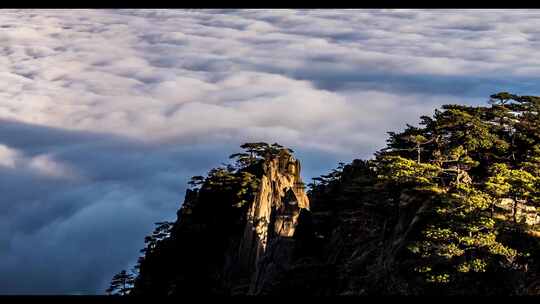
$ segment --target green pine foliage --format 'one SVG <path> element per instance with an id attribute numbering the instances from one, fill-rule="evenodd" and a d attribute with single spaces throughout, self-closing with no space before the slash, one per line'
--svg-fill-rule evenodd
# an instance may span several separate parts
<path id="1" fill-rule="evenodd" d="M 529 235 L 538 235 L 539 225 L 528 225 L 517 218 L 519 209 L 540 207 L 540 97 L 518 96 L 504 92 L 492 95 L 488 106 L 445 105 L 431 117 L 422 116 L 419 126 L 407 125 L 402 132 L 390 132 L 387 147 L 377 152 L 369 167 L 373 177 L 356 196 L 365 202 L 371 200 L 386 212 L 389 222 L 399 220 L 407 202 L 420 201 L 415 220 L 416 225 L 406 237 L 404 250 L 397 254 L 391 277 L 403 277 L 412 290 L 420 293 L 431 292 L 442 294 L 467 294 L 478 292 L 497 294 L 524 294 L 523 287 L 532 282 L 530 269 L 539 269 L 538 252 L 539 239 Z M 320 177 L 311 184 L 310 198 L 318 202 L 323 191 L 332 183 L 334 188 L 343 188 L 346 182 L 340 179 L 340 169 Z M 510 210 L 500 207 L 504 201 L 511 202 Z M 372 193 L 366 196 L 366 188 Z"/>

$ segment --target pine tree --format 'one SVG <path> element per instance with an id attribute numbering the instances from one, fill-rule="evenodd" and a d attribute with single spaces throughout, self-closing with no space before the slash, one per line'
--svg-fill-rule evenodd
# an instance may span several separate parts
<path id="1" fill-rule="evenodd" d="M 144 241 L 146 245 L 144 249 L 141 250 L 142 253 L 151 252 L 158 247 L 159 243 L 169 237 L 173 226 L 172 222 L 164 221 L 155 223 L 155 228 L 151 235 L 145 237 Z"/>
<path id="2" fill-rule="evenodd" d="M 419 239 L 408 246 L 409 250 L 420 258 L 418 264 L 414 267 L 414 271 L 421 274 L 427 283 L 440 284 L 463 282 L 473 279 L 467 275 L 471 273 L 495 272 L 501 268 L 511 268 L 516 257 L 516 251 L 506 246 L 497 240 L 497 232 L 494 220 L 490 218 L 488 210 L 491 205 L 491 197 L 487 194 L 475 189 L 470 185 L 460 184 L 439 196 L 434 202 L 434 207 L 431 211 L 429 223 L 422 231 Z"/>
<path id="3" fill-rule="evenodd" d="M 124 296 L 129 294 L 133 286 L 134 282 L 134 275 L 126 272 L 127 271 L 123 270 L 117 274 L 113 276 L 110 286 L 105 292 L 109 295 L 120 295 Z"/>
<path id="4" fill-rule="evenodd" d="M 398 189 L 410 189 L 425 190 L 438 191 L 436 180 L 441 172 L 441 168 L 435 165 L 430 164 L 418 163 L 413 160 L 401 157 L 402 156 L 383 156 L 378 161 L 377 171 L 379 180 L 384 183 L 386 187 Z"/>

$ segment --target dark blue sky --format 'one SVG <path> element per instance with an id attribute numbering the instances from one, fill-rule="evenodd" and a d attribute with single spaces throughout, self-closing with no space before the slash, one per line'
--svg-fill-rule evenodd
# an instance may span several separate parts
<path id="1" fill-rule="evenodd" d="M 490 94 L 504 90 L 523 95 L 536 95 L 540 73 L 540 11 L 422 10 L 118 10 L 46 10 L 20 11 L 2 10 L 0 14 L 0 161 L 0 294 L 101 294 L 113 274 L 133 265 L 154 222 L 174 219 L 190 176 L 203 174 L 222 163 L 241 143 L 251 141 L 278 142 L 295 150 L 303 165 L 303 176 L 307 179 L 327 172 L 340 162 L 369 157 L 385 144 L 386 132 L 417 123 L 419 115 L 431 115 L 436 107 L 448 103 L 482 104 Z"/>

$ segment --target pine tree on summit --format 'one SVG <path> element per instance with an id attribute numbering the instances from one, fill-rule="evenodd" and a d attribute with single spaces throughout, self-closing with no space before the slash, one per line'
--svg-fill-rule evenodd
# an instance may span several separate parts
<path id="1" fill-rule="evenodd" d="M 244 168 L 253 165 L 268 156 L 277 155 L 281 150 L 286 150 L 292 153 L 293 151 L 292 149 L 286 148 L 281 145 L 277 143 L 270 144 L 263 142 L 251 142 L 249 143 L 243 143 L 240 147 L 246 151 L 244 152 L 235 153 L 229 156 L 229 159 L 235 159 L 235 168 Z"/>

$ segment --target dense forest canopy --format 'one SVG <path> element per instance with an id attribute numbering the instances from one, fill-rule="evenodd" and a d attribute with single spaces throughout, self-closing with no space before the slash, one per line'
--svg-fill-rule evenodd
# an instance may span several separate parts
<path id="1" fill-rule="evenodd" d="M 355 280 L 354 287 L 348 287 L 347 293 L 430 294 L 537 294 L 540 284 L 536 274 L 540 269 L 540 219 L 538 212 L 540 201 L 540 97 L 516 95 L 504 92 L 490 96 L 489 104 L 482 106 L 444 105 L 431 116 L 421 116 L 419 126 L 407 125 L 402 132 L 389 132 L 386 148 L 375 153 L 371 160 L 356 160 L 349 164 L 341 164 L 330 173 L 313 179 L 308 192 L 313 214 L 328 212 L 332 215 L 312 232 L 321 240 L 328 238 L 337 227 L 345 227 L 340 218 L 345 210 L 361 210 L 367 219 L 373 219 L 372 236 L 361 239 L 356 246 L 366 253 L 354 263 L 372 265 L 353 267 L 348 263 L 343 264 L 346 274 L 337 275 L 335 280 Z M 199 213 L 213 218 L 212 223 L 228 231 L 242 224 L 235 213 L 251 201 L 259 183 L 261 161 L 285 148 L 277 144 L 248 143 L 241 146 L 245 151 L 231 155 L 233 164 L 211 170 L 206 177 L 200 176 L 192 177 L 191 189 L 213 202 L 198 209 L 211 208 Z M 138 268 L 158 250 L 166 250 L 169 233 L 178 223 L 160 224 L 149 238 Z M 187 198 L 182 209 L 195 208 Z M 367 246 L 375 241 L 381 246 Z M 130 293 L 121 288 L 119 293 Z"/>

